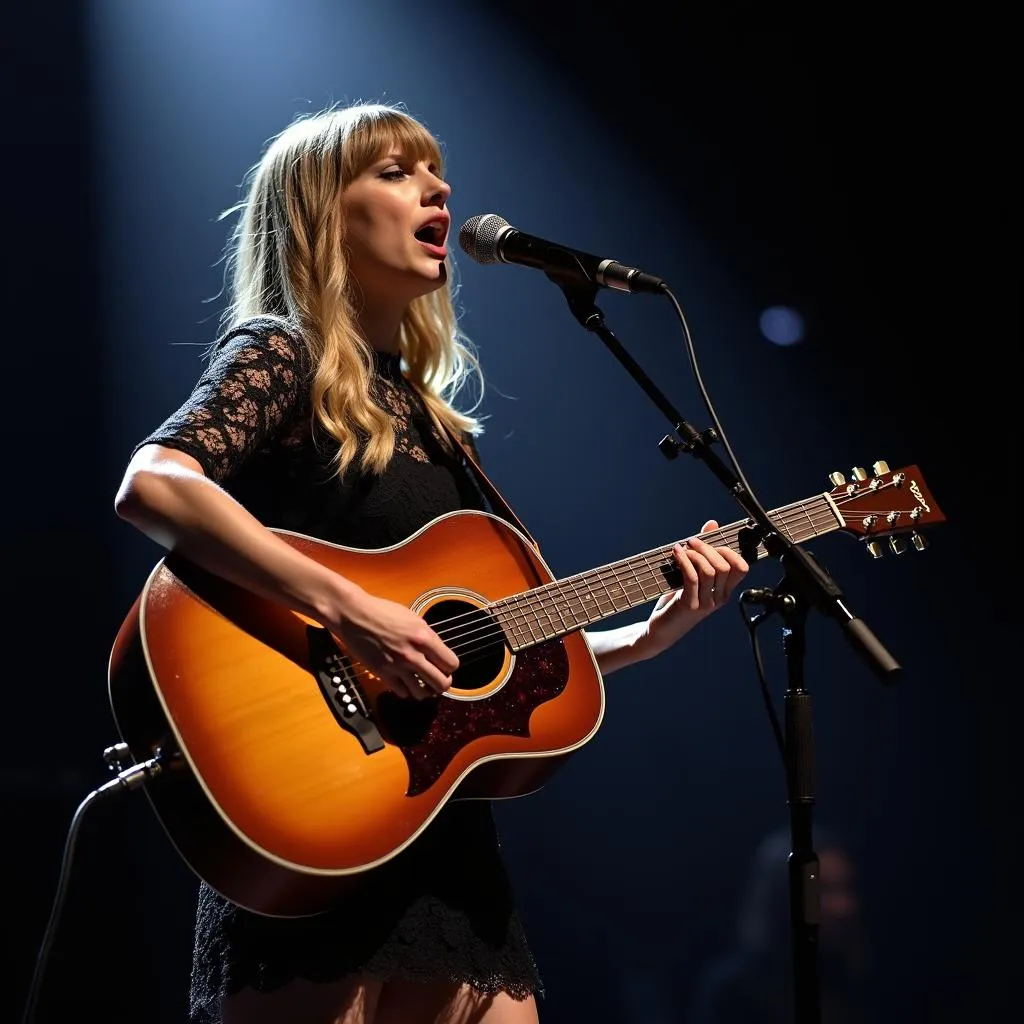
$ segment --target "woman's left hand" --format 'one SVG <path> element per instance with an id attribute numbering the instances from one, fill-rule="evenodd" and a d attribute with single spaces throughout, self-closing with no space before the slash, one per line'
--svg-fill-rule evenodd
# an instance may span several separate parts
<path id="1" fill-rule="evenodd" d="M 744 578 L 749 570 L 748 563 L 739 553 L 728 547 L 711 547 L 697 536 L 674 546 L 673 553 L 683 577 L 683 587 L 660 597 L 646 624 L 645 634 L 640 642 L 644 648 L 644 657 L 655 656 L 670 647 L 713 612 L 728 602 L 735 588 Z M 702 526 L 701 534 L 718 529 L 718 523 L 712 519 Z"/>

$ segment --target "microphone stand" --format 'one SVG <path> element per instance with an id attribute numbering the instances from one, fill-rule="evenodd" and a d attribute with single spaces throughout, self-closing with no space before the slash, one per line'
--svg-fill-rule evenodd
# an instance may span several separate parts
<path id="1" fill-rule="evenodd" d="M 778 611 L 783 621 L 782 638 L 787 670 L 787 687 L 785 697 L 785 733 L 783 745 L 792 848 L 788 861 L 794 1024 L 821 1024 L 818 936 L 820 917 L 819 861 L 813 845 L 812 812 L 814 801 L 814 752 L 811 696 L 805 685 L 806 619 L 811 606 L 839 622 L 847 640 L 885 684 L 893 683 L 901 668 L 861 620 L 846 608 L 840 588 L 810 555 L 778 531 L 763 508 L 733 471 L 709 447 L 720 438 L 713 427 L 702 433 L 689 425 L 606 326 L 603 313 L 596 305 L 597 286 L 580 280 L 578 264 L 568 259 L 565 272 L 550 268 L 544 273 L 563 290 L 572 314 L 585 329 L 599 337 L 671 423 L 679 441 L 666 434 L 658 446 L 670 460 L 683 451 L 704 462 L 756 525 L 740 535 L 740 551 L 750 564 L 757 559 L 760 544 L 783 564 L 784 576 L 776 587 L 747 592 L 746 599 L 767 607 L 761 618 Z"/>

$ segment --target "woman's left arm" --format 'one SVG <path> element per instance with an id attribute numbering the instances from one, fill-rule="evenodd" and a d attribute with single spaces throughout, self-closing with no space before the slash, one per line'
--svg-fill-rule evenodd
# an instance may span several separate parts
<path id="1" fill-rule="evenodd" d="M 727 547 L 712 547 L 696 537 L 674 546 L 673 553 L 683 577 L 683 588 L 661 596 L 646 621 L 607 630 L 586 632 L 603 676 L 633 663 L 651 658 L 668 649 L 716 610 L 728 602 L 734 590 L 747 574 L 750 566 L 740 554 Z M 703 526 L 702 533 L 717 529 L 718 523 L 712 519 Z"/>

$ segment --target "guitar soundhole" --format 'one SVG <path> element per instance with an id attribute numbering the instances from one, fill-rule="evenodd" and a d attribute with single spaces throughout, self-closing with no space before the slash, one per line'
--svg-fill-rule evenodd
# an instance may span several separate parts
<path id="1" fill-rule="evenodd" d="M 502 629 L 489 613 L 465 601 L 446 599 L 435 604 L 426 611 L 424 618 L 460 659 L 460 665 L 453 676 L 453 688 L 471 691 L 485 688 L 501 673 L 506 657 L 505 639 Z"/>

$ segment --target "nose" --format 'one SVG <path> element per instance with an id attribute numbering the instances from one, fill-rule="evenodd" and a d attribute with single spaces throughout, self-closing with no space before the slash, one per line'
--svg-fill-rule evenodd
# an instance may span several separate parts
<path id="1" fill-rule="evenodd" d="M 433 205 L 443 208 L 451 193 L 451 186 L 445 181 L 436 175 L 431 173 L 426 187 L 425 196 L 425 205 Z"/>

